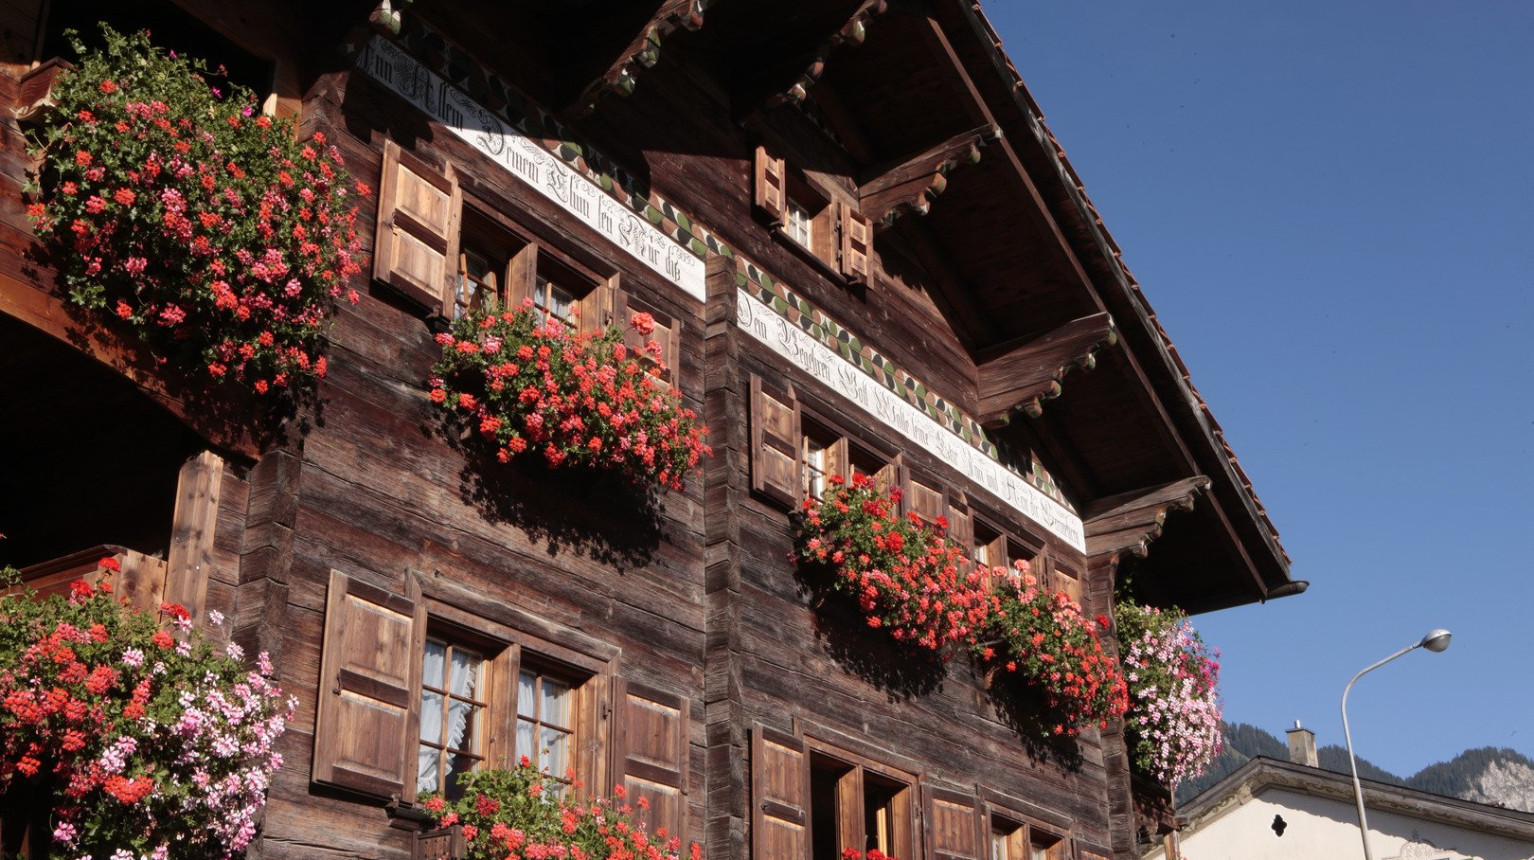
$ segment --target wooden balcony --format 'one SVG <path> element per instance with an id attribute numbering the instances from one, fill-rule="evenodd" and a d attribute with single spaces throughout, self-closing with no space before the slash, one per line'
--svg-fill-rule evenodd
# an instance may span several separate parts
<path id="1" fill-rule="evenodd" d="M 101 545 L 26 567 L 19 571 L 24 585 L 0 591 L 0 596 L 17 592 L 22 587 L 30 588 L 42 597 L 58 594 L 67 595 L 71 584 L 78 579 L 95 586 L 109 580 L 115 594 L 129 598 L 130 605 L 141 611 L 157 612 L 165 594 L 168 567 L 165 560 L 148 556 L 134 550 L 114 545 Z M 106 558 L 115 559 L 121 570 L 113 573 L 99 563 Z"/>

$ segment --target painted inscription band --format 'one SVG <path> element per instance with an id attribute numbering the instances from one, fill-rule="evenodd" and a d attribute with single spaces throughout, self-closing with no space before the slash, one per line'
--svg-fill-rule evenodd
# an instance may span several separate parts
<path id="1" fill-rule="evenodd" d="M 457 87 L 433 73 L 388 40 L 376 35 L 356 57 L 357 67 L 435 119 L 514 176 L 585 223 L 630 255 L 700 302 L 705 300 L 705 265 L 703 261 L 531 139 L 519 133 Z"/>
<path id="2" fill-rule="evenodd" d="M 1079 551 L 1085 552 L 1083 521 L 1022 478 L 960 438 L 926 414 L 855 367 L 807 333 L 764 306 L 756 296 L 739 289 L 736 326 L 802 370 L 834 390 L 890 428 L 947 463 L 1029 519 Z"/>

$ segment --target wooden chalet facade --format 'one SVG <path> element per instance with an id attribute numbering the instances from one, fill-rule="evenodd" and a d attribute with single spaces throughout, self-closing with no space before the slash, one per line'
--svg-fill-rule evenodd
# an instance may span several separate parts
<path id="1" fill-rule="evenodd" d="M 504 3 L 81 3 L 11 0 L 1 76 L 0 449 L 4 451 L 0 558 L 45 585 L 91 569 L 103 546 L 135 570 L 149 606 L 163 596 L 228 615 L 236 642 L 272 653 L 282 685 L 300 699 L 258 843 L 258 856 L 404 858 L 412 851 L 414 797 L 440 783 L 442 763 L 512 762 L 523 732 L 592 785 L 623 784 L 652 801 L 651 820 L 701 844 L 710 860 L 834 860 L 845 847 L 879 847 L 897 858 L 1130 858 L 1166 814 L 1154 789 L 1132 783 L 1116 727 L 1061 745 L 1029 740 L 1007 701 L 963 662 L 921 665 L 834 602 L 814 606 L 793 562 L 792 513 L 825 475 L 863 471 L 903 485 L 912 511 L 942 516 L 990 563 L 1021 557 L 1078 596 L 1089 616 L 1110 613 L 1115 584 L 1130 572 L 1141 599 L 1203 612 L 1297 592 L 1276 534 L 1210 412 L 977 5 L 965 0 L 674 0 Z M 361 202 L 371 262 L 329 333 L 329 372 L 310 404 L 277 431 L 254 399 L 213 391 L 124 337 L 67 309 L 34 257 L 21 186 L 31 166 L 20 129 L 44 115 L 57 31 L 99 17 L 127 28 L 149 20 L 161 42 L 251 71 L 272 110 L 326 135 L 375 194 Z M 436 430 L 427 396 L 437 322 L 472 297 L 475 284 L 514 300 L 580 305 L 583 322 L 650 312 L 685 401 L 705 417 L 714 453 L 684 491 L 647 505 L 609 487 L 529 464 L 482 464 Z M 478 745 L 446 737 L 422 695 L 474 714 Z M 447 675 L 478 665 L 480 698 L 456 690 Z"/>

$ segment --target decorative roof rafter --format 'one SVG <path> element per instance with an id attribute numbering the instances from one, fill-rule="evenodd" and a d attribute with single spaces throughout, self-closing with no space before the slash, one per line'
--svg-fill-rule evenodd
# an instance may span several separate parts
<path id="1" fill-rule="evenodd" d="M 870 168 L 860 176 L 860 208 L 866 216 L 888 227 L 900 214 L 907 212 L 924 215 L 930 210 L 931 201 L 946 189 L 948 174 L 959 164 L 978 164 L 986 145 L 1001 138 L 1002 132 L 998 125 L 990 124 L 957 135 L 923 152 Z"/>
<path id="2" fill-rule="evenodd" d="M 848 20 L 833 33 L 822 40 L 814 50 L 809 63 L 801 65 L 796 61 L 789 74 L 793 75 L 792 80 L 786 87 L 770 84 L 765 101 L 767 108 L 785 104 L 800 104 L 808 97 L 810 88 L 821 79 L 829 57 L 837 48 L 845 45 L 856 47 L 866 41 L 868 22 L 887 11 L 889 5 L 887 0 L 865 0 Z"/>
<path id="3" fill-rule="evenodd" d="M 597 76 L 586 84 L 562 114 L 568 118 L 578 118 L 592 114 L 602 96 L 611 93 L 625 98 L 634 91 L 640 71 L 653 67 L 658 62 L 662 43 L 666 37 L 680 29 L 695 31 L 702 27 L 706 10 L 716 0 L 663 0 L 656 11 L 625 46 Z"/>
<path id="4" fill-rule="evenodd" d="M 1088 370 L 1094 368 L 1098 350 L 1117 344 L 1117 333 L 1111 316 L 1106 311 L 1074 320 L 1038 338 L 1019 345 L 998 347 L 985 352 L 977 363 L 979 407 L 976 419 L 987 429 L 1005 425 L 1019 409 L 1033 418 L 1042 414 L 1043 401 L 1059 396 L 1063 377 L 1072 369 L 1078 367 Z"/>
<path id="5" fill-rule="evenodd" d="M 1108 557 L 1115 561 L 1127 554 L 1139 557 L 1147 556 L 1150 543 L 1161 535 L 1166 515 L 1170 510 L 1192 510 L 1196 496 L 1208 489 L 1211 483 L 1208 477 L 1198 475 L 1159 486 L 1118 494 L 1100 499 L 1088 506 L 1083 513 L 1088 557 Z"/>

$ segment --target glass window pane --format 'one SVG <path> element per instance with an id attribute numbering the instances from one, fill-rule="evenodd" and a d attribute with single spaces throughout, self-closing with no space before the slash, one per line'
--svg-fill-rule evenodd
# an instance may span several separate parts
<path id="1" fill-rule="evenodd" d="M 546 677 L 541 679 L 541 722 L 569 728 L 570 689 L 567 685 Z"/>
<path id="2" fill-rule="evenodd" d="M 473 697 L 478 686 L 478 677 L 481 660 L 479 656 L 471 651 L 455 648 L 452 653 L 451 692 L 456 696 Z"/>
<path id="3" fill-rule="evenodd" d="M 535 744 L 536 732 L 535 725 L 530 721 L 519 719 L 516 726 L 516 754 L 518 761 L 523 757 L 536 764 L 538 757 L 538 751 Z"/>
<path id="4" fill-rule="evenodd" d="M 517 701 L 517 713 L 522 716 L 531 717 L 536 717 L 536 698 L 537 676 L 530 672 L 524 671 L 519 674 Z"/>
<path id="5" fill-rule="evenodd" d="M 420 719 L 420 739 L 439 744 L 443 743 L 443 695 L 423 689 Z"/>
<path id="6" fill-rule="evenodd" d="M 450 700 L 448 706 L 448 720 L 446 745 L 454 749 L 473 751 L 477 751 L 477 740 L 474 721 L 478 709 L 466 702 L 458 700 Z"/>
<path id="7" fill-rule="evenodd" d="M 553 776 L 563 778 L 568 766 L 568 745 L 569 735 L 554 729 L 544 728 L 541 733 L 541 746 L 545 756 L 543 769 Z"/>
<path id="8" fill-rule="evenodd" d="M 418 748 L 418 773 L 417 786 L 419 792 L 431 792 L 436 791 L 440 788 L 439 779 L 439 769 L 440 755 L 437 750 L 423 746 Z"/>
<path id="9" fill-rule="evenodd" d="M 444 643 L 432 640 L 427 640 L 423 662 L 423 684 L 442 689 L 445 681 L 444 675 L 446 647 Z"/>

